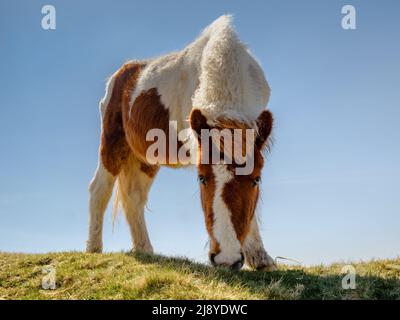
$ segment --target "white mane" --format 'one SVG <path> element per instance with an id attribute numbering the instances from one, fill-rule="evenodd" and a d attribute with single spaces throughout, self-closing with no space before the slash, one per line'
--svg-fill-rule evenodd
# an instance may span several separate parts
<path id="1" fill-rule="evenodd" d="M 231 16 L 222 16 L 204 31 L 204 34 L 209 35 L 209 40 L 203 51 L 201 62 L 200 84 L 195 93 L 193 100 L 193 106 L 202 109 L 210 119 L 223 115 L 236 119 L 243 117 L 243 120 L 254 120 L 266 106 L 269 98 L 269 88 L 262 71 L 258 64 L 250 54 L 247 48 L 240 41 L 233 27 Z"/>
<path id="2" fill-rule="evenodd" d="M 164 105 L 170 111 L 170 120 L 178 121 L 178 130 L 187 127 L 187 119 L 192 108 L 200 108 L 210 121 L 220 116 L 224 116 L 235 119 L 247 121 L 255 120 L 268 103 L 270 90 L 261 68 L 245 46 L 240 41 L 232 25 L 232 17 L 227 14 L 217 19 L 202 32 L 198 38 L 181 51 L 173 53 L 151 60 L 139 78 L 136 88 L 131 97 L 132 102 L 144 90 L 148 90 L 156 87 Z"/>

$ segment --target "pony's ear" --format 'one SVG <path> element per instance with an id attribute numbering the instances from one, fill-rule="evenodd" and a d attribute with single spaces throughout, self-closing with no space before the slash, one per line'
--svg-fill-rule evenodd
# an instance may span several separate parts
<path id="1" fill-rule="evenodd" d="M 264 110 L 259 116 L 257 119 L 258 134 L 256 140 L 256 146 L 260 148 L 260 149 L 264 147 L 272 131 L 273 125 L 273 117 L 272 113 L 268 110 Z"/>
<path id="2" fill-rule="evenodd" d="M 201 129 L 209 129 L 209 125 L 207 123 L 207 118 L 203 115 L 199 109 L 194 109 L 191 111 L 190 118 L 190 127 L 197 133 L 198 137 L 200 137 L 201 131 Z"/>

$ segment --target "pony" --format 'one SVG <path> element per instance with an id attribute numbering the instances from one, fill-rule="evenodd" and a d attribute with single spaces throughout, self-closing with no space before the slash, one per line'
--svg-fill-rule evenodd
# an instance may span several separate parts
<path id="1" fill-rule="evenodd" d="M 253 269 L 276 270 L 276 265 L 265 249 L 260 235 L 256 212 L 259 196 L 261 171 L 264 165 L 264 151 L 268 149 L 273 123 L 272 113 L 266 109 L 270 94 L 270 89 L 260 65 L 241 41 L 234 29 L 231 15 L 223 15 L 202 31 L 198 38 L 182 50 L 153 59 L 128 61 L 109 78 L 106 85 L 105 95 L 100 102 L 101 132 L 98 166 L 89 187 L 90 198 L 89 202 L 90 220 L 86 252 L 94 253 L 102 251 L 102 231 L 104 214 L 116 184 L 114 208 L 121 204 L 130 228 L 134 250 L 149 253 L 153 252 L 145 222 L 144 211 L 150 188 L 161 166 L 182 167 L 195 164 L 197 167 L 201 198 L 206 227 L 210 240 L 209 258 L 213 266 L 226 266 L 239 270 L 245 263 Z M 237 170 L 244 165 L 236 161 L 215 163 L 200 160 L 210 158 L 210 149 L 205 147 L 204 139 L 200 138 L 204 130 L 233 131 L 239 129 L 250 129 L 254 131 L 253 139 L 240 138 L 245 142 L 251 141 L 253 167 L 247 174 L 237 174 Z M 192 161 L 175 161 L 171 149 L 171 141 L 167 141 L 163 161 L 152 161 L 147 154 L 152 145 L 147 134 L 155 128 L 170 135 L 172 120 L 177 131 L 182 132 L 173 142 L 191 157 Z"/>

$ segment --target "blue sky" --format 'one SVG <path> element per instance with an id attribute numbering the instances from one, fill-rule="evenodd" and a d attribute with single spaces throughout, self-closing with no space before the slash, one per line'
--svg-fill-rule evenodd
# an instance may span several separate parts
<path id="1" fill-rule="evenodd" d="M 398 256 L 400 241 L 400 90 L 400 3 L 396 1 L 176 1 L 20 1 L 2 0 L 0 4 L 0 153 L 0 251 L 40 252 L 84 249 L 87 235 L 87 187 L 96 167 L 100 127 L 98 103 L 103 94 L 106 78 L 128 59 L 150 57 L 180 49 L 193 40 L 205 26 L 224 13 L 233 13 L 237 31 L 261 63 L 272 89 L 269 107 L 275 115 L 275 144 L 264 169 L 262 188 L 262 234 L 266 247 L 272 256 L 286 256 L 310 264 Z M 152 189 L 146 215 L 151 240 L 156 251 L 163 254 L 186 256 L 202 261 L 207 259 L 207 240 L 195 169 L 162 169 Z M 131 245 L 129 231 L 122 215 L 118 219 L 113 233 L 109 210 L 104 229 L 105 251 L 128 250 Z M 53 4 L 57 11 L 57 30 L 45 31 L 41 28 L 41 7 L 46 4 Z M 341 29 L 341 7 L 346 4 L 353 4 L 357 11 L 357 30 Z"/>

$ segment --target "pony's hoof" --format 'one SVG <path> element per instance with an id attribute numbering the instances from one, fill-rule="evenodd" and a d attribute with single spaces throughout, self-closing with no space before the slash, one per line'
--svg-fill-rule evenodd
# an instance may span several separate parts
<path id="1" fill-rule="evenodd" d="M 264 265 L 260 266 L 255 269 L 258 271 L 263 271 L 268 272 L 277 271 L 278 269 L 277 265 L 274 263 L 266 265 Z"/>
<path id="2" fill-rule="evenodd" d="M 246 255 L 246 262 L 249 267 L 254 270 L 261 271 L 274 271 L 278 270 L 278 268 L 273 258 L 270 256 L 268 254 L 264 249 L 260 249 L 255 251 L 250 254 Z"/>
<path id="3" fill-rule="evenodd" d="M 138 253 L 153 254 L 154 252 L 152 247 L 151 245 L 149 246 L 136 246 L 130 251 L 133 253 Z"/>
<path id="4" fill-rule="evenodd" d="M 88 241 L 87 243 L 86 252 L 87 253 L 102 253 L 102 244 L 94 244 Z"/>
<path id="5" fill-rule="evenodd" d="M 262 262 L 259 266 L 257 266 L 256 270 L 261 271 L 265 271 L 269 272 L 273 271 L 277 271 L 278 269 L 277 265 L 274 259 L 266 253 L 266 258 L 265 256 Z"/>

